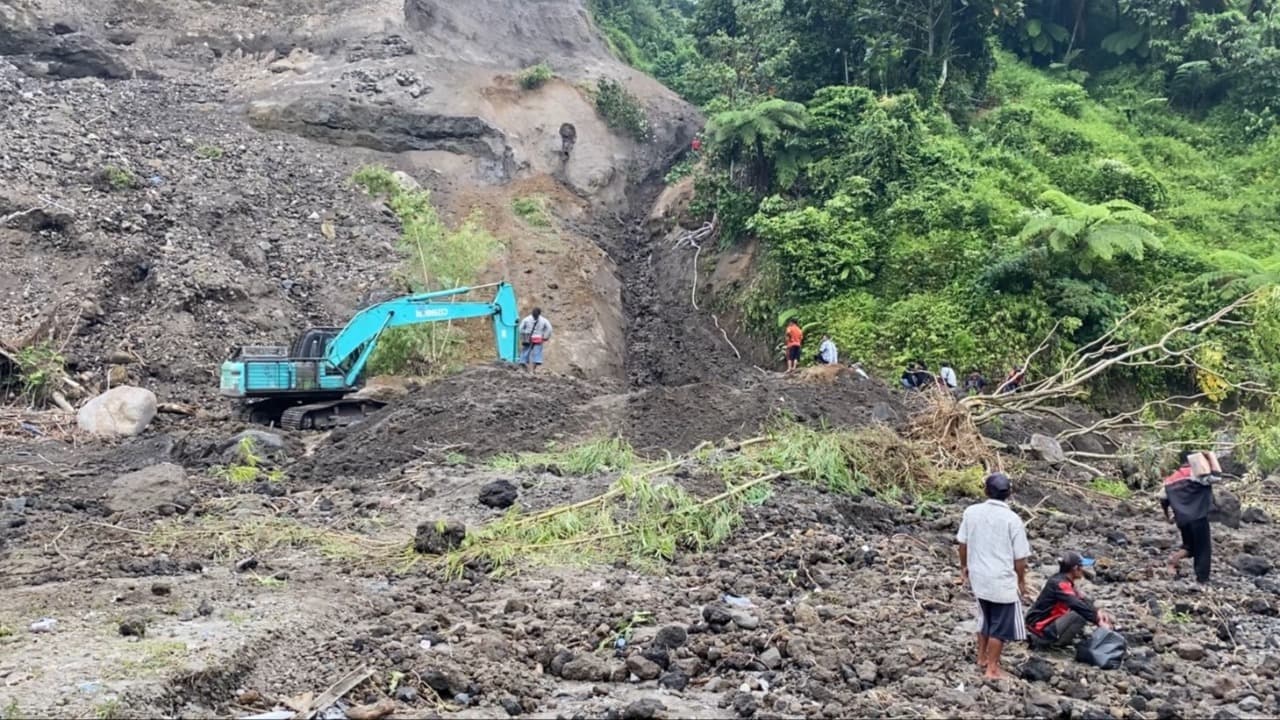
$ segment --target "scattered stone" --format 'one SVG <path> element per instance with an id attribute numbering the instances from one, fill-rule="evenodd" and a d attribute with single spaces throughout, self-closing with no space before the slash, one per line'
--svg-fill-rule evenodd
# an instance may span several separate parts
<path id="1" fill-rule="evenodd" d="M 1190 661 L 1198 661 L 1203 659 L 1206 653 L 1205 648 L 1200 644 L 1189 642 L 1184 642 L 1176 645 L 1174 649 L 1176 654 L 1182 659 Z"/>
<path id="2" fill-rule="evenodd" d="M 657 678 L 661 673 L 661 668 L 654 662 L 637 653 L 628 657 L 626 661 L 626 669 L 641 681 L 651 680 Z"/>
<path id="3" fill-rule="evenodd" d="M 1253 506 L 1244 509 L 1241 515 L 1241 520 L 1246 523 L 1259 524 L 1266 524 L 1270 523 L 1270 518 L 1266 511 L 1259 507 Z"/>
<path id="4" fill-rule="evenodd" d="M 1036 682 L 1047 682 L 1051 680 L 1054 674 L 1053 666 L 1047 661 L 1041 657 L 1031 656 L 1021 669 L 1021 677 L 1027 681 Z"/>
<path id="5" fill-rule="evenodd" d="M 519 701 L 513 697 L 509 696 L 504 696 L 499 702 L 500 705 L 507 714 L 513 717 L 523 714 L 523 708 Z"/>
<path id="6" fill-rule="evenodd" d="M 890 425 L 894 425 L 901 421 L 901 417 L 898 411 L 892 406 L 887 403 L 881 402 L 877 402 L 872 406 L 871 413 L 872 418 L 878 422 Z"/>
<path id="7" fill-rule="evenodd" d="M 171 594 L 171 587 L 168 583 L 158 582 L 151 585 L 151 594 L 158 596 L 167 596 Z"/>
<path id="8" fill-rule="evenodd" d="M 1209 516 L 1211 522 L 1222 524 L 1234 529 L 1240 527 L 1242 518 L 1241 503 L 1237 496 L 1225 489 L 1219 487 L 1214 490 L 1213 502 Z"/>
<path id="9" fill-rule="evenodd" d="M 202 600 L 197 608 L 197 612 L 200 616 L 207 617 L 212 615 L 214 608 L 207 598 Z"/>
<path id="10" fill-rule="evenodd" d="M 747 692 L 737 691 L 732 697 L 731 706 L 736 715 L 741 718 L 749 718 L 754 716 L 757 710 L 757 703 L 753 695 Z"/>
<path id="11" fill-rule="evenodd" d="M 170 463 L 160 463 L 117 477 L 107 491 L 106 505 L 109 510 L 119 513 L 132 512 L 142 512 L 166 508 L 184 513 L 190 508 L 190 487 L 185 469 L 178 465 Z"/>
<path id="12" fill-rule="evenodd" d="M 820 624 L 820 617 L 817 611 L 810 605 L 804 602 L 800 602 L 794 607 L 793 616 L 796 624 L 805 627 L 812 627 Z"/>
<path id="13" fill-rule="evenodd" d="M 731 609 L 729 613 L 735 625 L 742 629 L 749 630 L 757 628 L 760 622 L 758 618 L 745 610 Z"/>
<path id="14" fill-rule="evenodd" d="M 518 598 L 509 598 L 505 604 L 503 610 L 504 614 L 518 614 L 528 612 L 529 608 L 528 603 Z"/>
<path id="15" fill-rule="evenodd" d="M 134 637 L 143 638 L 146 634 L 147 625 L 145 619 L 135 616 L 123 619 L 118 626 L 119 635 L 127 637 Z"/>
<path id="16" fill-rule="evenodd" d="M 763 651 L 759 656 L 759 661 L 766 667 L 771 670 L 775 670 L 782 665 L 782 659 L 781 654 L 778 649 L 774 647 L 770 647 Z"/>
<path id="17" fill-rule="evenodd" d="M 703 619 L 711 626 L 724 626 L 733 621 L 733 616 L 729 608 L 719 603 L 704 606 L 702 613 Z"/>
<path id="18" fill-rule="evenodd" d="M 1262 710 L 1263 704 L 1261 700 L 1254 695 L 1248 695 L 1240 700 L 1237 705 L 1241 711 L 1248 713 L 1254 713 Z"/>
<path id="19" fill-rule="evenodd" d="M 51 633 L 57 628 L 57 619 L 45 617 L 33 622 L 29 627 L 30 632 L 35 633 Z"/>
<path id="20" fill-rule="evenodd" d="M 600 659 L 590 654 L 584 654 L 564 663 L 559 676 L 566 680 L 583 682 L 608 681 L 610 674 L 609 668 Z"/>
<path id="21" fill-rule="evenodd" d="M 481 504 L 491 508 L 502 509 L 508 508 L 516 502 L 518 495 L 517 488 L 507 480 L 496 480 L 483 486 L 480 491 L 478 499 Z"/>
<path id="22" fill-rule="evenodd" d="M 1035 453 L 1040 459 L 1053 464 L 1066 463 L 1066 455 L 1060 443 L 1054 438 L 1041 434 L 1032 434 L 1027 447 Z"/>
<path id="23" fill-rule="evenodd" d="M 113 388 L 93 398 L 77 412 L 77 423 L 82 430 L 93 435 L 106 438 L 131 437 L 141 434 L 155 417 L 158 405 L 156 395 L 149 390 L 127 385 Z"/>
<path id="24" fill-rule="evenodd" d="M 260 562 L 253 556 L 239 560 L 236 564 L 234 569 L 238 573 L 242 573 L 257 568 Z"/>
<path id="25" fill-rule="evenodd" d="M 689 685 L 690 679 L 689 675 L 679 668 L 676 668 L 661 676 L 658 681 L 659 686 L 665 688 L 676 691 L 682 691 Z"/>
<path id="26" fill-rule="evenodd" d="M 397 687 L 394 694 L 397 701 L 405 703 L 414 703 L 418 698 L 418 692 L 412 685 L 402 684 Z"/>
<path id="27" fill-rule="evenodd" d="M 466 527 L 462 522 L 454 520 L 424 522 L 418 526 L 414 543 L 415 552 L 426 554 L 439 555 L 459 547 L 466 535 Z"/>
<path id="28" fill-rule="evenodd" d="M 1268 574 L 1272 568 L 1271 562 L 1263 557 L 1243 553 L 1236 556 L 1232 564 L 1237 569 L 1246 574 L 1254 576 L 1262 576 Z"/>
<path id="29" fill-rule="evenodd" d="M 621 716 L 623 720 L 651 720 L 659 715 L 659 713 L 665 711 L 666 707 L 663 703 L 656 699 L 650 698 L 643 698 L 629 704 L 623 711 Z"/>
<path id="30" fill-rule="evenodd" d="M 422 681 L 443 697 L 452 697 L 456 699 L 460 695 L 465 694 L 469 684 L 466 678 L 459 673 L 448 670 L 432 669 L 422 673 Z"/>
<path id="31" fill-rule="evenodd" d="M 660 629 L 657 633 L 654 640 L 654 644 L 665 648 L 674 649 L 683 646 L 687 640 L 688 636 L 687 631 L 683 626 L 677 625 L 669 625 Z"/>

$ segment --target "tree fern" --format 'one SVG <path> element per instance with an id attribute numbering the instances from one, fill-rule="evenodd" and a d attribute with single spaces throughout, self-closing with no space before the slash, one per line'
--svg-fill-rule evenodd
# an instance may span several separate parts
<path id="1" fill-rule="evenodd" d="M 807 158 L 796 144 L 788 141 L 793 134 L 806 128 L 807 109 L 802 104 L 775 98 L 762 101 L 746 109 L 724 111 L 711 117 L 707 125 L 708 135 L 713 144 L 723 147 L 732 162 L 748 155 L 752 160 L 751 176 L 758 189 L 763 190 L 776 181 L 785 186 L 794 181 L 800 166 Z"/>
<path id="2" fill-rule="evenodd" d="M 1144 259 L 1146 248 L 1159 249 L 1162 243 L 1151 230 L 1158 222 L 1136 205 L 1124 200 L 1111 200 L 1097 204 L 1084 203 L 1056 189 L 1041 194 L 1040 201 L 1047 208 L 1033 213 L 1017 238 L 1024 242 L 1043 242 L 1050 252 L 1060 257 L 1072 259 L 1084 276 L 1092 275 L 1099 266 L 1124 258 L 1140 261 Z"/>

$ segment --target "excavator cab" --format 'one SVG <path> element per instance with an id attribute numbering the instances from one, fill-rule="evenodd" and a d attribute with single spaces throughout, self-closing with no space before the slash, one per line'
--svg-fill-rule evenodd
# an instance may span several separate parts
<path id="1" fill-rule="evenodd" d="M 290 354 L 294 359 L 311 359 L 316 360 L 324 358 L 330 342 L 341 332 L 342 328 L 338 327 L 317 327 L 305 330 L 295 342 Z"/>

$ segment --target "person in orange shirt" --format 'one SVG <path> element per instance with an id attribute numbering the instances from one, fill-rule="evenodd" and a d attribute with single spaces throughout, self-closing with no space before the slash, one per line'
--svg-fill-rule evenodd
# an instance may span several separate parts
<path id="1" fill-rule="evenodd" d="M 787 372 L 794 371 L 800 358 L 803 339 L 804 334 L 796 319 L 792 318 L 788 322 L 785 333 L 787 358 Z"/>

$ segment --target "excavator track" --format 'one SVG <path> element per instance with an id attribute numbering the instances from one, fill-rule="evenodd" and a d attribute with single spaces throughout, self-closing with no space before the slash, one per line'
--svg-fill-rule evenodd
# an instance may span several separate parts
<path id="1" fill-rule="evenodd" d="M 289 408 L 282 413 L 280 420 L 280 426 L 285 429 L 296 430 L 324 430 L 347 425 L 364 418 L 370 413 L 384 406 L 382 402 L 365 399 L 360 400 L 341 399 L 301 405 Z"/>

